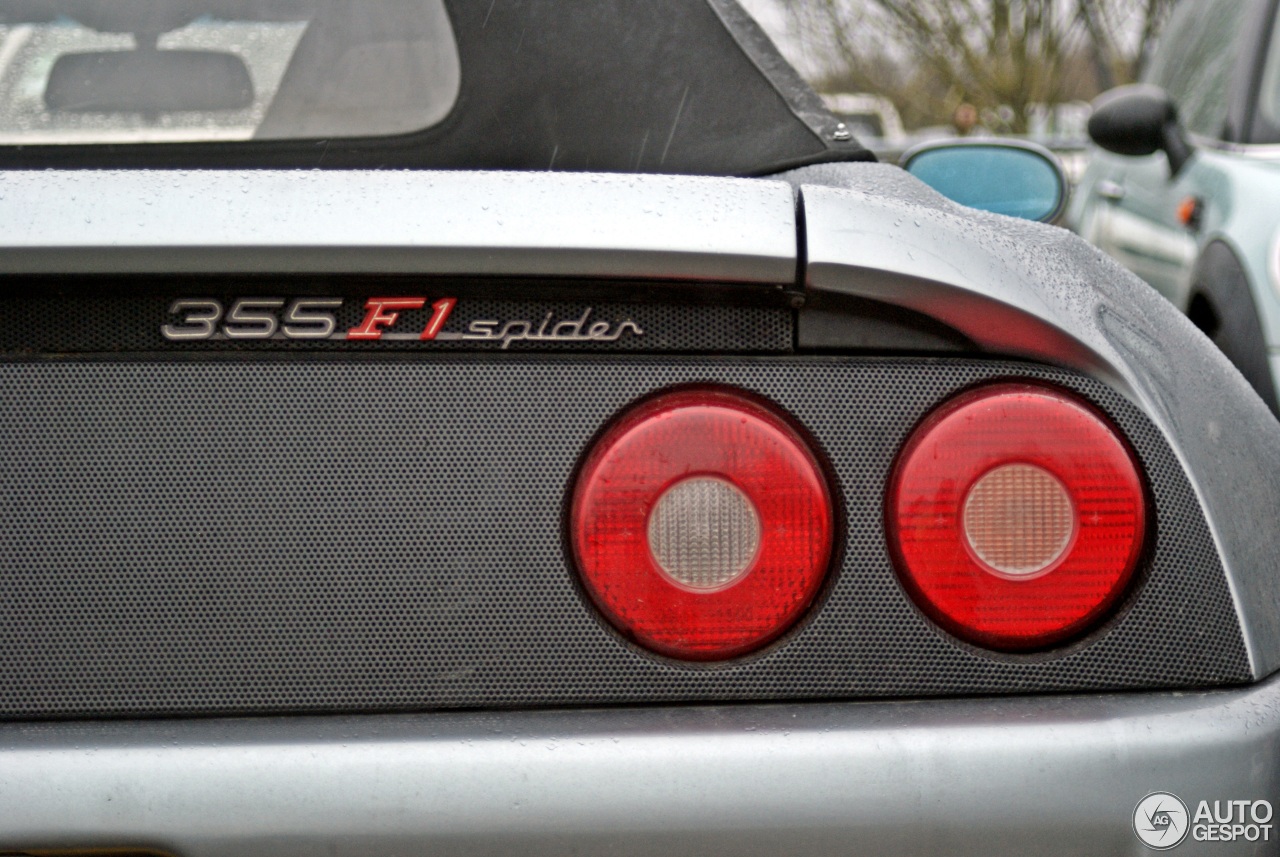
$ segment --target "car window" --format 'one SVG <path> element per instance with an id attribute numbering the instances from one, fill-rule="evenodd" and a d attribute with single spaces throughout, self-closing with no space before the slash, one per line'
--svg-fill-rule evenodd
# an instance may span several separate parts
<path id="1" fill-rule="evenodd" d="M 7 168 L 120 168 L 521 169 L 757 175 L 811 163 L 874 158 L 823 104 L 736 0 L 520 0 L 17 0 L 0 0 L 0 164 Z"/>
<path id="2" fill-rule="evenodd" d="M 1268 58 L 1265 65 L 1259 94 L 1258 111 L 1259 117 L 1270 132 L 1263 135 L 1267 138 L 1253 142 L 1280 143 L 1280 15 L 1276 15 L 1269 44 Z"/>
<path id="3" fill-rule="evenodd" d="M 460 81 L 459 56 L 442 0 L 376 0 L 362 4 L 358 17 L 340 0 L 279 0 L 251 5 L 202 0 L 177 0 L 160 16 L 141 11 L 146 4 L 113 4 L 68 0 L 44 0 L 0 7 L 0 145 L 196 142 L 259 139 L 380 136 L 407 133 L 433 126 L 447 115 L 457 99 Z M 408 22 L 395 28 L 369 26 L 375 19 Z"/>
<path id="4" fill-rule="evenodd" d="M 1231 73 L 1236 57 L 1235 45 L 1243 17 L 1240 13 L 1239 0 L 1202 0 L 1202 2 L 1180 4 L 1171 20 L 1146 76 L 1146 80 L 1164 88 L 1174 100 L 1184 125 L 1193 133 L 1214 138 L 1221 136 L 1227 115 Z"/>

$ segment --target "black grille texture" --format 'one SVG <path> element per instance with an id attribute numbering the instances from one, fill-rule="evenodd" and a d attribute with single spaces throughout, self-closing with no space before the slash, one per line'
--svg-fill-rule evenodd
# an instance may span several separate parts
<path id="1" fill-rule="evenodd" d="M 1153 687 L 1199 687 L 1249 681 L 1250 670 L 1225 576 L 1191 489 L 1160 434 L 1127 401 L 1096 382 L 1064 371 L 1012 363 L 949 359 L 420 356 L 389 358 L 149 361 L 11 361 L 0 364 L 0 716 L 178 715 L 811 698 L 859 698 Z M 563 507 L 576 464 L 600 428 L 629 403 L 660 389 L 693 382 L 723 383 L 755 392 L 777 403 L 810 431 L 830 463 L 844 513 L 843 542 L 825 597 L 796 629 L 763 653 L 723 665 L 688 666 L 637 650 L 600 621 L 578 590 L 563 539 Z M 970 384 L 1007 378 L 1039 378 L 1080 392 L 1108 413 L 1129 435 L 1148 475 L 1156 504 L 1154 548 L 1134 594 L 1103 629 L 1057 652 L 997 656 L 958 642 L 923 618 L 900 588 L 887 552 L 882 514 L 883 491 L 895 453 L 910 430 L 934 405 Z"/>
<path id="2" fill-rule="evenodd" d="M 73 353 L 318 350 L 367 351 L 618 351 L 635 353 L 701 351 L 776 353 L 793 349 L 793 315 L 789 310 L 770 307 L 496 299 L 460 296 L 436 340 L 422 341 L 415 337 L 431 320 L 433 302 L 452 293 L 439 287 L 388 283 L 373 285 L 360 297 L 311 293 L 304 301 L 331 298 L 342 302 L 333 312 L 336 332 L 343 333 L 363 323 L 368 297 L 425 297 L 423 309 L 398 309 L 396 322 L 376 341 L 285 337 L 284 315 L 295 298 L 286 285 L 251 283 L 231 293 L 194 284 L 182 297 L 142 295 L 98 297 L 77 293 L 74 299 L 60 297 L 0 299 L 0 353 Z M 285 305 L 266 311 L 277 319 L 277 332 L 269 339 L 227 338 L 220 332 L 238 299 L 274 298 Z M 182 322 L 192 309 L 172 311 L 176 301 L 183 300 L 216 300 L 222 311 L 210 338 L 171 340 L 161 334 L 165 325 L 197 330 L 200 326 Z M 558 324 L 582 322 L 577 328 L 561 327 L 563 333 L 588 332 L 595 323 L 608 322 L 599 339 L 521 338 L 525 321 L 533 334 L 553 332 Z M 488 340 L 446 338 L 468 332 L 473 321 L 496 322 L 482 329 L 508 335 Z"/>

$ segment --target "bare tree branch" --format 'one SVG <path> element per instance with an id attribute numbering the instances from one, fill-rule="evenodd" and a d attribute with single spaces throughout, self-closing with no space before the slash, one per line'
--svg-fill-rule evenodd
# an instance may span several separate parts
<path id="1" fill-rule="evenodd" d="M 1092 97 L 1097 91 L 1132 79 L 1143 56 L 1174 0 L 781 0 L 807 53 L 822 60 L 829 84 L 876 92 L 890 97 L 911 124 L 944 122 L 961 101 L 971 102 L 989 117 L 1013 112 L 1007 130 L 1026 131 L 1030 113 L 1040 105 L 1057 103 L 1064 99 Z"/>

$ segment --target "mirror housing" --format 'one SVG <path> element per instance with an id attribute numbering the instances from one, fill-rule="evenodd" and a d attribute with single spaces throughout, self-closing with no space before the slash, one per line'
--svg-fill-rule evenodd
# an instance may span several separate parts
<path id="1" fill-rule="evenodd" d="M 1157 86 L 1146 84 L 1135 84 L 1111 89 L 1093 101 L 1093 112 L 1088 123 L 1088 135 L 1098 146 L 1112 153 L 1128 156 L 1144 156 L 1163 150 L 1168 157 L 1172 175 L 1177 175 L 1194 152 L 1178 119 L 1176 107 L 1166 92 Z"/>
<path id="2" fill-rule="evenodd" d="M 1067 182 L 1064 169 L 1056 157 L 1044 147 L 1030 142 L 991 138 L 960 138 L 926 143 L 908 150 L 901 159 L 901 166 L 908 172 L 951 200 L 976 209 L 1041 222 L 1053 222 L 1061 215 L 1067 201 Z"/>
<path id="3" fill-rule="evenodd" d="M 51 111 L 70 112 L 148 113 L 192 111 L 236 110 L 252 107 L 254 96 L 252 81 L 243 60 L 235 54 L 209 51 L 170 50 L 139 50 L 63 54 L 53 65 L 44 93 L 45 106 Z"/>

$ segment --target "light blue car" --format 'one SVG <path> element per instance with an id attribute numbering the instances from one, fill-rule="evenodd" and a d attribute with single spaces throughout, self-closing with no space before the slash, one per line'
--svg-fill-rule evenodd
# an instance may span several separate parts
<path id="1" fill-rule="evenodd" d="M 1276 0 L 1207 0 L 1178 7 L 1141 84 L 1112 90 L 1097 99 L 1089 133 L 1099 147 L 1068 211 L 1068 223 L 1082 235 L 1153 286 L 1186 313 L 1225 352 L 1274 411 L 1278 411 L 1276 382 L 1280 375 L 1280 40 Z"/>

